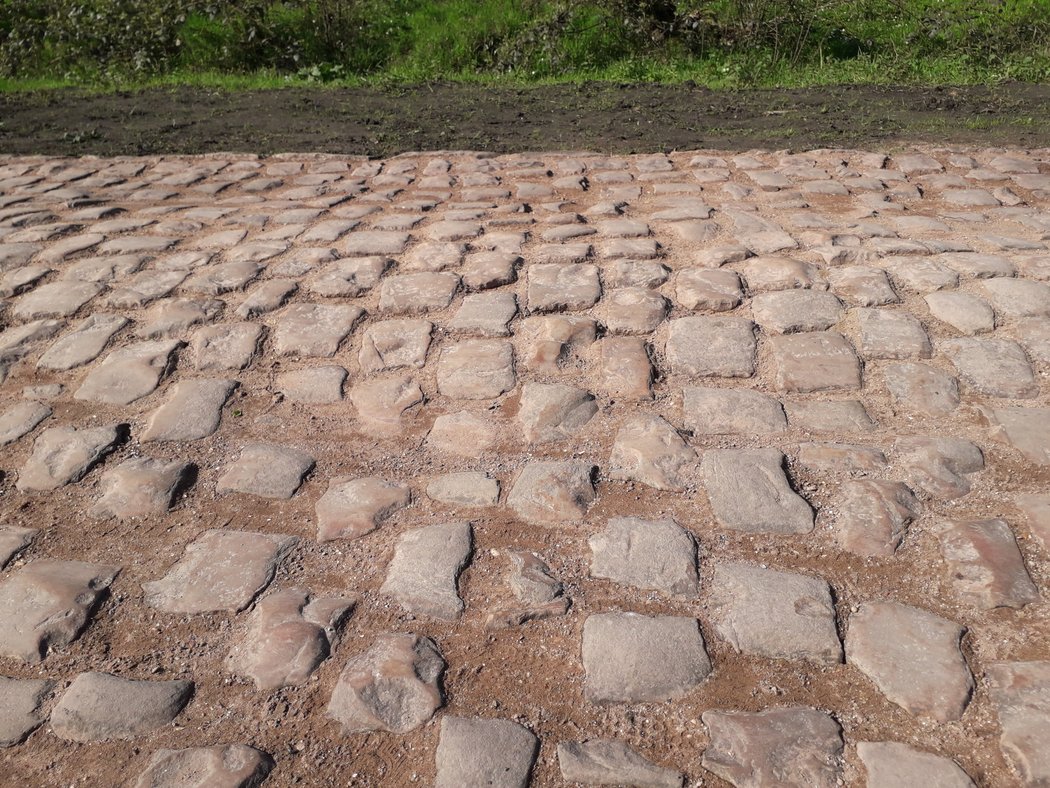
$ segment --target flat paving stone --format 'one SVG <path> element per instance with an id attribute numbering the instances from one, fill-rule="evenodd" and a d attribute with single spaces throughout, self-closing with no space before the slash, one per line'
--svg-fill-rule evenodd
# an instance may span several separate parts
<path id="1" fill-rule="evenodd" d="M 1014 501 L 1018 509 L 1022 511 L 1026 518 L 1029 531 L 1045 549 L 1050 549 L 1050 494 L 1028 493 L 1023 493 L 1015 496 Z"/>
<path id="2" fill-rule="evenodd" d="M 225 611 L 235 613 L 247 608 L 272 580 L 278 564 L 295 543 L 296 537 L 242 531 L 213 529 L 206 531 L 187 546 L 183 555 L 160 580 L 143 583 L 146 604 L 165 612 L 186 614 Z"/>
<path id="3" fill-rule="evenodd" d="M 378 731 L 406 733 L 424 725 L 445 702 L 440 685 L 446 664 L 436 644 L 429 638 L 409 633 L 381 634 L 369 649 L 350 658 L 338 679 L 326 713 L 339 723 L 347 733 Z"/>
<path id="4" fill-rule="evenodd" d="M 356 479 L 338 478 L 332 479 L 326 492 L 317 500 L 316 509 L 318 528 L 317 539 L 322 542 L 342 538 L 351 539 L 360 537 L 372 531 L 397 511 L 409 505 L 411 501 L 411 491 L 407 485 L 374 477 Z"/>
<path id="5" fill-rule="evenodd" d="M 701 464 L 701 476 L 716 519 L 721 527 L 753 533 L 808 533 L 813 529 L 814 516 L 809 504 L 792 490 L 784 470 L 784 455 L 776 449 L 722 449 L 705 451 Z"/>
<path id="6" fill-rule="evenodd" d="M 194 688 L 194 682 L 185 680 L 163 681 L 131 680 L 105 673 L 87 672 L 77 676 L 51 712 L 50 729 L 63 740 L 79 742 L 93 742 L 136 738 L 170 724 L 188 703 Z"/>
<path id="7" fill-rule="evenodd" d="M 379 310 L 384 313 L 399 314 L 423 313 L 445 309 L 449 306 L 460 283 L 459 275 L 448 272 L 423 272 L 394 275 L 386 278 L 380 284 Z"/>
<path id="8" fill-rule="evenodd" d="M 349 597 L 312 597 L 308 592 L 298 589 L 285 589 L 267 595 L 257 603 L 243 639 L 234 646 L 226 660 L 226 670 L 250 678 L 258 690 L 271 692 L 286 686 L 298 686 L 306 683 L 321 663 L 329 656 L 343 624 L 355 606 L 356 599 Z"/>
<path id="9" fill-rule="evenodd" d="M 1050 284 L 1020 278 L 1000 277 L 982 282 L 981 289 L 997 313 L 1008 319 L 1031 317 L 1050 317 Z"/>
<path id="10" fill-rule="evenodd" d="M 559 767 L 563 781 L 588 785 L 621 785 L 636 788 L 681 788 L 684 775 L 677 770 L 655 764 L 620 742 L 612 740 L 594 739 L 581 742 L 560 742 L 557 751 Z"/>
<path id="11" fill-rule="evenodd" d="M 530 773 L 539 749 L 539 739 L 526 728 L 510 720 L 445 716 L 442 720 L 436 754 L 437 773 L 434 785 L 438 788 L 459 788 L 463 786 L 483 785 L 498 788 L 525 788 L 530 782 Z"/>
<path id="12" fill-rule="evenodd" d="M 930 358 L 933 352 L 930 340 L 921 322 L 911 314 L 887 309 L 870 308 L 856 310 L 859 330 L 859 352 L 866 359 L 893 359 Z"/>
<path id="13" fill-rule="evenodd" d="M 645 590 L 656 590 L 675 596 L 695 598 L 698 586 L 697 569 L 697 545 L 692 535 L 671 519 L 647 520 L 636 517 L 611 517 L 603 531 L 589 538 L 589 545 L 591 550 L 590 575 Z"/>
<path id="14" fill-rule="evenodd" d="M 18 403 L 5 411 L 0 415 L 0 446 L 5 446 L 18 440 L 28 434 L 53 413 L 51 407 L 39 402 L 30 401 Z"/>
<path id="15" fill-rule="evenodd" d="M 525 440 L 530 443 L 544 443 L 570 439 L 591 420 L 599 409 L 593 394 L 566 384 L 530 382 L 522 386 L 517 416 Z"/>
<path id="16" fill-rule="evenodd" d="M 0 569 L 2 569 L 29 547 L 35 540 L 39 533 L 39 529 L 19 527 L 21 526 L 0 525 Z"/>
<path id="17" fill-rule="evenodd" d="M 229 744 L 176 750 L 159 749 L 151 756 L 146 768 L 137 778 L 134 788 L 174 788 L 178 786 L 214 786 L 218 788 L 250 788 L 264 782 L 274 767 L 274 761 L 268 754 L 244 744 Z"/>
<path id="18" fill-rule="evenodd" d="M 949 581 L 961 599 L 967 603 L 985 609 L 1001 607 L 1021 608 L 1027 604 L 1040 602 L 1040 595 L 1027 570 L 1010 526 L 1002 519 L 983 520 L 950 520 L 939 523 L 936 529 L 942 555 L 947 563 Z"/>
<path id="19" fill-rule="evenodd" d="M 866 772 L 867 784 L 870 788 L 894 788 L 905 785 L 921 785 L 933 788 L 973 788 L 974 784 L 968 775 L 951 759 L 895 742 L 858 742 L 857 752 Z"/>
<path id="20" fill-rule="evenodd" d="M 278 375 L 275 382 L 277 390 L 290 402 L 298 404 L 311 405 L 333 404 L 342 401 L 344 383 L 348 376 L 347 370 L 342 367 L 334 365 L 325 365 L 287 371 Z"/>
<path id="21" fill-rule="evenodd" d="M 668 616 L 649 617 L 633 613 L 601 613 L 589 615 L 584 622 L 582 653 L 585 672 L 584 697 L 593 704 L 620 703 L 664 702 L 682 697 L 701 684 L 711 671 L 711 665 L 696 619 Z"/>
<path id="22" fill-rule="evenodd" d="M 527 270 L 527 307 L 530 312 L 575 311 L 589 308 L 599 301 L 602 292 L 597 267 L 589 264 L 571 264 L 549 263 L 529 266 Z"/>
<path id="23" fill-rule="evenodd" d="M 229 463 L 215 486 L 218 493 L 237 492 L 272 499 L 287 499 L 293 496 L 315 464 L 313 457 L 302 451 L 288 447 L 269 444 L 250 444 L 241 450 L 236 460 Z"/>
<path id="24" fill-rule="evenodd" d="M 394 437 L 402 431 L 402 416 L 424 402 L 424 394 L 414 378 L 404 375 L 394 377 L 363 381 L 355 384 L 350 390 L 349 398 L 357 412 L 359 427 L 367 434 L 379 437 Z"/>
<path id="25" fill-rule="evenodd" d="M 846 266 L 829 270 L 828 275 L 832 292 L 853 306 L 870 307 L 896 303 L 899 299 L 884 271 L 878 268 L 863 266 Z"/>
<path id="26" fill-rule="evenodd" d="M 780 391 L 803 393 L 857 389 L 861 388 L 861 366 L 853 348 L 842 334 L 832 331 L 822 331 L 779 336 L 770 339 L 776 368 L 776 385 Z"/>
<path id="27" fill-rule="evenodd" d="M 834 539 L 840 548 L 862 556 L 892 556 L 903 541 L 908 527 L 921 513 L 921 505 L 912 491 L 904 483 L 877 479 L 849 480 L 840 486 L 833 504 L 832 529 Z"/>
<path id="28" fill-rule="evenodd" d="M 145 457 L 135 457 L 125 461 L 103 474 L 100 484 L 103 493 L 97 502 L 88 512 L 94 517 L 113 517 L 123 520 L 147 519 L 164 515 L 173 504 L 178 492 L 188 487 L 194 475 L 194 467 L 189 463 L 178 460 L 167 461 Z"/>
<path id="29" fill-rule="evenodd" d="M 304 285 L 310 292 L 326 297 L 340 297 L 353 298 L 362 296 L 377 286 L 391 265 L 391 261 L 384 257 L 364 257 L 358 258 L 337 260 L 328 264 L 316 274 L 306 279 Z"/>
<path id="30" fill-rule="evenodd" d="M 754 713 L 727 711 L 707 711 L 702 714 L 702 720 L 709 733 L 710 741 L 701 761 L 704 768 L 738 788 L 758 788 L 769 785 L 830 788 L 841 784 L 843 741 L 839 724 L 826 713 L 808 707 L 785 707 Z"/>
<path id="31" fill-rule="evenodd" d="M 102 291 L 103 287 L 93 282 L 73 281 L 60 281 L 42 285 L 18 299 L 11 308 L 11 314 L 24 321 L 51 318 L 70 317 Z"/>
<path id="32" fill-rule="evenodd" d="M 925 296 L 925 300 L 933 317 L 951 326 L 966 335 L 975 335 L 993 331 L 995 327 L 995 318 L 991 307 L 983 300 L 972 294 L 954 291 L 936 291 Z"/>
<path id="33" fill-rule="evenodd" d="M 409 612 L 453 621 L 463 612 L 464 604 L 457 590 L 458 577 L 469 562 L 473 549 L 472 529 L 470 523 L 461 521 L 427 526 L 410 530 L 400 536 L 380 593 L 391 597 Z"/>
<path id="34" fill-rule="evenodd" d="M 335 355 L 344 339 L 351 333 L 365 313 L 360 307 L 346 305 L 292 304 L 281 311 L 273 338 L 273 348 L 277 355 L 326 358 Z"/>
<path id="35" fill-rule="evenodd" d="M 896 443 L 895 448 L 910 486 L 932 497 L 949 500 L 962 497 L 970 492 L 971 486 L 968 476 L 984 469 L 984 455 L 976 444 L 960 438 L 900 438 Z"/>
<path id="36" fill-rule="evenodd" d="M 174 352 L 183 344 L 177 340 L 158 340 L 138 343 L 113 351 L 99 364 L 94 366 L 74 395 L 74 399 L 116 406 L 125 406 L 153 392 L 157 387 L 161 379 L 171 369 Z"/>
<path id="37" fill-rule="evenodd" d="M 471 472 L 467 471 L 441 475 L 429 482 L 426 488 L 427 495 L 432 499 L 452 506 L 475 507 L 495 506 L 498 502 L 501 488 L 499 481 L 481 472 Z"/>
<path id="38" fill-rule="evenodd" d="M 973 678 L 960 650 L 959 643 L 964 630 L 962 626 L 925 610 L 893 602 L 865 602 L 850 616 L 846 637 L 846 661 L 871 679 L 885 696 L 911 714 L 943 722 L 960 719 L 967 705 L 974 687 Z"/>
<path id="39" fill-rule="evenodd" d="M 709 604 L 716 631 L 737 650 L 743 653 L 779 659 L 799 659 L 826 665 L 834 665 L 843 662 L 842 647 L 837 634 L 834 607 L 829 586 L 823 579 L 795 573 L 754 566 L 739 562 L 725 562 L 716 565 L 711 583 Z"/>
<path id="40" fill-rule="evenodd" d="M 466 295 L 455 315 L 447 325 L 450 331 L 468 335 L 483 337 L 503 337 L 512 335 L 510 323 L 518 313 L 517 299 L 513 293 L 500 291 L 477 293 Z"/>
<path id="41" fill-rule="evenodd" d="M 611 290 L 603 296 L 601 316 L 607 331 L 614 334 L 629 335 L 644 335 L 655 331 L 664 320 L 668 311 L 667 301 L 661 294 L 644 287 L 628 287 Z"/>
<path id="42" fill-rule="evenodd" d="M 1027 460 L 1041 466 L 1050 466 L 1050 408 L 1006 408 L 992 410 L 992 416 L 994 423 L 1001 431 L 1007 442 L 1023 454 Z"/>
<path id="43" fill-rule="evenodd" d="M 671 321 L 665 351 L 672 372 L 690 377 L 713 377 L 748 378 L 755 374 L 755 358 L 757 345 L 752 321 L 736 317 L 697 317 L 679 318 Z"/>
<path id="44" fill-rule="evenodd" d="M 51 680 L 15 679 L 0 676 L 0 749 L 12 747 L 21 743 L 35 730 L 47 720 L 48 714 L 44 707 L 54 685 Z"/>
<path id="45" fill-rule="evenodd" d="M 999 742 L 1002 753 L 1015 770 L 1024 785 L 1041 785 L 1050 781 L 1050 754 L 1045 746 L 1050 730 L 1050 661 L 998 662 L 987 666 L 986 675 L 991 701 L 998 714 L 1001 731 Z"/>
<path id="46" fill-rule="evenodd" d="M 973 392 L 995 397 L 1030 398 L 1039 395 L 1039 385 L 1025 353 L 1015 341 L 1001 339 L 981 339 L 961 338 L 947 342 L 948 355 L 957 368 L 961 380 Z"/>
<path id="47" fill-rule="evenodd" d="M 782 404 L 770 395 L 748 389 L 733 389 L 687 387 L 683 389 L 683 426 L 695 434 L 724 435 L 764 435 L 780 433 L 787 429 L 787 421 Z"/>
<path id="48" fill-rule="evenodd" d="M 513 483 L 507 499 L 507 506 L 519 517 L 526 522 L 540 525 L 555 525 L 580 521 L 596 497 L 592 478 L 595 468 L 593 464 L 583 461 L 530 461 L 520 471 Z"/>
<path id="49" fill-rule="evenodd" d="M 437 381 L 439 393 L 450 398 L 474 400 L 494 398 L 514 388 L 517 383 L 514 362 L 514 351 L 511 343 L 500 340 L 466 340 L 443 347 L 437 365 Z"/>
<path id="50" fill-rule="evenodd" d="M 601 390 L 611 398 L 636 401 L 653 399 L 651 385 L 654 374 L 645 339 L 638 337 L 617 337 L 611 336 L 602 338 L 599 344 L 599 379 Z"/>
<path id="51" fill-rule="evenodd" d="M 196 369 L 203 372 L 218 371 L 238 371 L 247 368 L 258 354 L 265 332 L 265 326 L 251 323 L 224 323 L 216 325 L 203 326 L 195 332 L 190 344 Z"/>
<path id="52" fill-rule="evenodd" d="M 729 270 L 685 269 L 677 274 L 675 281 L 675 300 L 685 309 L 696 311 L 725 312 L 733 309 L 740 305 L 744 296 L 743 287 L 738 274 Z"/>
<path id="53" fill-rule="evenodd" d="M 681 491 L 688 486 L 696 466 L 696 453 L 667 421 L 657 415 L 637 415 L 626 420 L 617 433 L 613 443 L 609 465 L 610 479 L 634 481 L 662 490 Z"/>
<path id="54" fill-rule="evenodd" d="M 128 319 L 120 315 L 96 314 L 88 317 L 79 323 L 73 331 L 61 337 L 43 353 L 37 363 L 38 368 L 59 371 L 64 371 L 78 367 L 93 361 L 100 355 L 114 335 L 129 323 Z"/>
<path id="55" fill-rule="evenodd" d="M 168 398 L 151 416 L 139 440 L 145 443 L 157 441 L 163 442 L 199 440 L 213 434 L 219 427 L 222 409 L 237 385 L 236 381 L 228 379 L 184 379 L 174 385 Z"/>
<path id="56" fill-rule="evenodd" d="M 843 312 L 842 304 L 836 296 L 827 292 L 812 290 L 786 290 L 758 294 L 751 300 L 751 308 L 756 323 L 765 331 L 778 334 L 819 331 L 829 329 L 841 319 Z"/>
<path id="57" fill-rule="evenodd" d="M 52 427 L 42 432 L 35 440 L 32 453 L 19 473 L 16 485 L 20 491 L 48 492 L 80 480 L 105 456 L 113 450 L 126 434 L 126 425 L 113 425 L 101 427 L 78 429 L 72 426 Z"/>
<path id="58" fill-rule="evenodd" d="M 946 417 L 952 414 L 961 402 L 956 378 L 933 365 L 910 362 L 901 362 L 887 365 L 882 370 L 887 389 L 892 397 L 895 412 L 934 418 Z"/>

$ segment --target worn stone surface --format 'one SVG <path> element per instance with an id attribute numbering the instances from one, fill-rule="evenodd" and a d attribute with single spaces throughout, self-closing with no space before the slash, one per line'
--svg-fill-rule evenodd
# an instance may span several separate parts
<path id="1" fill-rule="evenodd" d="M 764 331 L 781 334 L 786 333 L 822 331 L 830 328 L 838 322 L 842 315 L 842 304 L 836 296 L 827 292 L 812 290 L 784 290 L 758 294 L 752 299 L 751 306 L 755 321 Z"/>
<path id="2" fill-rule="evenodd" d="M 80 480 L 95 465 L 118 444 L 126 432 L 125 425 L 113 425 L 104 427 L 82 428 L 67 426 L 50 428 L 41 433 L 34 442 L 32 453 L 19 473 L 16 484 L 19 490 L 25 491 L 46 492 Z"/>
<path id="3" fill-rule="evenodd" d="M 60 338 L 43 353 L 37 363 L 38 368 L 60 371 L 76 368 L 92 361 L 98 357 L 115 334 L 130 322 L 124 316 L 104 314 L 96 314 L 88 317 L 77 325 L 74 330 Z"/>
<path id="4" fill-rule="evenodd" d="M 4 568 L 12 559 L 19 555 L 31 545 L 39 533 L 39 529 L 27 528 L 16 526 L 0 525 L 0 569 Z"/>
<path id="5" fill-rule="evenodd" d="M 236 459 L 227 465 L 216 486 L 218 492 L 238 492 L 273 499 L 287 499 L 293 496 L 315 464 L 313 457 L 302 451 L 288 447 L 269 444 L 251 444 L 243 448 Z"/>
<path id="6" fill-rule="evenodd" d="M 447 664 L 432 639 L 413 634 L 385 634 L 378 636 L 369 649 L 352 657 L 346 664 L 335 686 L 328 708 L 328 715 L 341 724 L 347 733 L 375 731 L 408 732 L 425 724 L 444 703 L 440 683 Z"/>
<path id="7" fill-rule="evenodd" d="M 899 461 L 907 476 L 907 480 L 911 487 L 935 498 L 950 499 L 962 497 L 970 491 L 971 485 L 968 476 L 984 469 L 984 455 L 976 444 L 960 438 L 900 438 L 895 445 Z"/>
<path id="8" fill-rule="evenodd" d="M 1015 504 L 1025 515 L 1029 531 L 1045 549 L 1050 549 L 1050 494 L 1026 493 L 1015 496 Z"/>
<path id="9" fill-rule="evenodd" d="M 356 599 L 348 597 L 312 597 L 308 592 L 297 589 L 287 589 L 272 593 L 261 599 L 255 607 L 248 628 L 241 641 L 234 646 L 226 660 L 226 670 L 252 679 L 257 689 L 271 692 L 286 686 L 295 686 L 305 684 L 317 668 L 329 655 L 344 622 L 356 604 Z"/>
<path id="10" fill-rule="evenodd" d="M 615 703 L 662 702 L 681 697 L 703 682 L 711 671 L 711 665 L 696 619 L 668 616 L 651 617 L 632 613 L 603 613 L 589 615 L 583 625 L 582 659 L 585 671 L 584 695 L 591 703 Z"/>
<path id="11" fill-rule="evenodd" d="M 912 714 L 944 722 L 961 718 L 974 687 L 973 679 L 959 646 L 964 627 L 927 611 L 894 602 L 865 602 L 850 616 L 846 637 L 846 654 L 848 662 L 869 677 L 886 697 Z"/>
<path id="12" fill-rule="evenodd" d="M 369 373 L 408 367 L 421 368 L 424 364 L 431 341 L 433 324 L 426 320 L 405 319 L 401 320 L 390 320 L 372 324 L 362 335 L 362 343 L 358 358 L 362 370 Z"/>
<path id="13" fill-rule="evenodd" d="M 441 452 L 471 457 L 475 457 L 490 450 L 496 442 L 499 430 L 492 420 L 463 411 L 443 415 L 437 418 L 427 438 L 427 448 Z M 468 443 L 462 439 L 462 435 L 470 435 L 471 439 Z"/>
<path id="14" fill-rule="evenodd" d="M 29 433 L 52 414 L 52 408 L 39 402 L 28 401 L 19 403 L 4 411 L 0 416 L 0 446 L 4 446 L 18 440 Z"/>
<path id="15" fill-rule="evenodd" d="M 958 385 L 954 377 L 939 369 L 928 364 L 903 362 L 887 365 L 882 369 L 886 386 L 893 400 L 894 408 L 897 412 L 935 418 L 948 416 L 958 407 L 960 400 Z"/>
<path id="16" fill-rule="evenodd" d="M 75 399 L 117 406 L 127 405 L 153 392 L 157 387 L 161 379 L 169 370 L 174 352 L 181 344 L 176 340 L 159 340 L 138 343 L 114 351 L 91 370 L 78 390 L 74 394 Z"/>
<path id="17" fill-rule="evenodd" d="M 514 388 L 516 384 L 513 347 L 509 342 L 498 340 L 466 340 L 443 347 L 437 366 L 438 393 L 451 398 L 473 400 L 494 398 Z"/>
<path id="18" fill-rule="evenodd" d="M 716 565 L 710 589 L 711 614 L 718 634 L 740 652 L 779 659 L 801 659 L 828 665 L 842 663 L 842 648 L 836 629 L 835 612 L 828 583 L 819 578 L 754 566 L 738 562 L 727 562 Z"/>
<path id="19" fill-rule="evenodd" d="M 754 374 L 756 346 L 754 327 L 751 321 L 736 317 L 683 317 L 671 321 L 665 350 L 670 367 L 673 372 L 692 378 L 699 377 L 715 377 L 748 378 Z"/>
<path id="20" fill-rule="evenodd" d="M 688 487 L 696 467 L 696 453 L 670 424 L 657 415 L 639 415 L 626 420 L 617 433 L 612 446 L 609 473 L 612 479 L 636 481 L 657 489 L 679 491 Z"/>
<path id="21" fill-rule="evenodd" d="M 202 439 L 214 433 L 219 427 L 222 409 L 237 385 L 236 381 L 227 379 L 191 379 L 180 381 L 174 385 L 168 398 L 151 416 L 140 438 L 141 442 L 164 441 L 188 441 Z"/>
<path id="22" fill-rule="evenodd" d="M 284 372 L 277 376 L 276 383 L 277 389 L 288 401 L 304 405 L 318 405 L 339 403 L 343 398 L 343 387 L 348 375 L 345 368 L 334 365 L 316 366 Z"/>
<path id="23" fill-rule="evenodd" d="M 467 335 L 483 337 L 498 337 L 509 336 L 513 333 L 509 324 L 518 313 L 517 299 L 512 292 L 486 292 L 467 295 L 454 316 L 447 324 L 449 330 Z"/>
<path id="24" fill-rule="evenodd" d="M 652 399 L 651 383 L 653 376 L 653 369 L 644 339 L 633 337 L 605 337 L 599 342 L 600 354 L 599 382 L 601 390 L 611 398 L 632 401 Z"/>
<path id="25" fill-rule="evenodd" d="M 407 376 L 362 381 L 356 384 L 350 389 L 349 398 L 357 412 L 359 424 L 363 432 L 377 436 L 395 436 L 401 431 L 403 415 L 423 402 L 423 392 L 415 379 Z"/>
<path id="26" fill-rule="evenodd" d="M 841 334 L 831 331 L 823 331 L 772 337 L 771 342 L 776 368 L 776 385 L 782 391 L 804 393 L 839 390 L 859 389 L 861 385 L 861 371 L 859 362 L 851 345 Z"/>
<path id="27" fill-rule="evenodd" d="M 80 674 L 67 689 L 51 713 L 50 725 L 55 734 L 68 741 L 88 742 L 135 738 L 167 725 L 180 713 L 192 695 L 194 686 L 192 680 L 152 681 L 132 680 L 105 673 L 89 672 Z"/>
<path id="28" fill-rule="evenodd" d="M 258 353 L 265 331 L 263 326 L 250 323 L 227 323 L 218 325 L 204 326 L 196 331 L 191 342 L 191 347 L 197 371 L 215 371 L 240 370 L 247 368 Z"/>
<path id="29" fill-rule="evenodd" d="M 856 310 L 859 330 L 859 351 L 865 359 L 892 359 L 929 358 L 932 354 L 932 346 L 928 336 L 920 321 L 912 315 L 902 311 L 872 308 Z"/>
<path id="30" fill-rule="evenodd" d="M 605 530 L 588 539 L 592 555 L 590 566 L 590 575 L 647 590 L 655 590 L 691 599 L 697 594 L 697 549 L 694 537 L 671 519 L 645 520 L 635 517 L 618 517 L 609 519 Z"/>
<path id="31" fill-rule="evenodd" d="M 896 742 L 858 742 L 857 752 L 866 772 L 867 784 L 870 788 L 895 788 L 906 785 L 927 786 L 931 788 L 973 788 L 974 784 L 968 775 L 952 760 Z"/>
<path id="32" fill-rule="evenodd" d="M 724 449 L 707 451 L 703 456 L 700 474 L 717 521 L 722 527 L 749 532 L 794 533 L 808 533 L 813 527 L 813 512 L 808 503 L 791 489 L 784 471 L 784 456 L 775 449 Z"/>
<path id="33" fill-rule="evenodd" d="M 511 720 L 455 717 L 447 716 L 442 719 L 436 754 L 437 775 L 434 785 L 438 788 L 460 788 L 464 786 L 482 785 L 497 788 L 525 788 L 530 782 L 530 773 L 539 748 L 539 739 L 527 729 Z"/>
<path id="34" fill-rule="evenodd" d="M 593 739 L 582 742 L 560 742 L 557 749 L 559 767 L 562 777 L 566 782 L 590 785 L 620 785 L 638 788 L 682 788 L 683 774 L 675 769 L 659 766 L 644 758 L 626 745 L 614 740 Z"/>
<path id="35" fill-rule="evenodd" d="M 15 679 L 0 676 L 0 749 L 14 746 L 23 742 L 29 734 L 44 723 L 48 715 L 44 708 L 45 702 L 54 685 L 52 681 L 29 679 Z"/>
<path id="36" fill-rule="evenodd" d="M 480 472 L 459 472 L 440 475 L 427 484 L 426 493 L 432 499 L 453 506 L 476 507 L 495 506 L 498 502 L 500 491 L 500 481 Z"/>
<path id="37" fill-rule="evenodd" d="M 696 434 L 733 435 L 775 434 L 783 431 L 788 427 L 783 407 L 774 397 L 746 389 L 730 389 L 685 387 L 683 391 L 683 421 L 685 428 Z"/>
<path id="38" fill-rule="evenodd" d="M 1001 731 L 999 742 L 1003 754 L 1013 767 L 1025 785 L 1042 785 L 1050 781 L 1050 756 L 1045 745 L 1050 731 L 1050 661 L 1033 661 L 1029 662 L 1001 662 L 988 665 L 986 671 L 990 697 L 998 714 Z"/>
<path id="39" fill-rule="evenodd" d="M 953 291 L 939 291 L 927 294 L 925 300 L 932 316 L 965 334 L 972 335 L 984 333 L 994 330 L 995 326 L 994 314 L 991 308 L 985 301 L 971 294 Z"/>
<path id="40" fill-rule="evenodd" d="M 957 594 L 966 602 L 984 609 L 1003 607 L 1019 608 L 1040 600 L 1039 592 L 1028 573 L 1012 531 L 1003 519 L 985 520 L 953 520 L 940 523 L 937 530 L 941 552 L 949 568 L 948 577 Z"/>
<path id="41" fill-rule="evenodd" d="M 306 357 L 331 357 L 337 352 L 341 343 L 352 331 L 364 314 L 360 307 L 347 305 L 293 304 L 281 310 L 273 338 L 273 350 L 280 355 Z"/>
<path id="42" fill-rule="evenodd" d="M 193 475 L 193 467 L 188 463 L 177 460 L 167 461 L 138 456 L 127 460 L 101 476 L 102 495 L 89 512 L 94 516 L 133 520 L 161 516 L 170 508 L 178 491 L 188 485 Z"/>
<path id="43" fill-rule="evenodd" d="M 379 308 L 381 312 L 396 314 L 424 313 L 445 308 L 451 303 L 454 294 L 459 286 L 459 275 L 447 272 L 424 272 L 395 275 L 384 279 L 380 285 L 380 293 Z"/>
<path id="44" fill-rule="evenodd" d="M 572 438 L 597 413 L 598 407 L 593 394 L 565 384 L 527 383 L 522 386 L 517 415 L 525 440 L 531 443 L 544 443 Z"/>
<path id="45" fill-rule="evenodd" d="M 523 467 L 512 484 L 507 500 L 507 506 L 519 517 L 529 523 L 551 525 L 580 521 L 596 497 L 592 479 L 595 465 L 582 461 L 530 461 Z"/>
<path id="46" fill-rule="evenodd" d="M 573 311 L 585 309 L 595 304 L 601 295 L 601 289 L 597 267 L 589 264 L 570 264 L 549 263 L 529 266 L 527 270 L 527 303 L 529 312 Z"/>
<path id="47" fill-rule="evenodd" d="M 161 579 L 143 584 L 147 604 L 159 610 L 175 613 L 201 613 L 213 611 L 238 612 L 245 609 L 271 583 L 278 564 L 295 543 L 295 537 L 240 531 L 215 529 L 206 531 L 186 546 L 184 554 Z"/>
<path id="48" fill-rule="evenodd" d="M 974 339 L 967 338 L 951 340 L 947 345 L 949 356 L 957 368 L 961 381 L 974 392 L 994 397 L 1027 398 L 1035 397 L 1039 392 L 1039 387 L 1027 358 L 1020 346 L 1011 340 L 1001 339 Z"/>
<path id="49" fill-rule="evenodd" d="M 454 522 L 413 529 L 403 534 L 399 540 L 380 592 L 395 599 L 401 606 L 410 612 L 452 621 L 461 614 L 464 606 L 457 589 L 458 577 L 469 561 L 473 548 L 472 529 L 468 522 Z"/>
<path id="50" fill-rule="evenodd" d="M 205 747 L 197 747 L 178 750 L 159 749 L 151 757 L 146 768 L 137 778 L 134 788 L 165 788 L 177 786 L 214 786 L 218 788 L 251 788 L 262 783 L 274 767 L 274 761 L 268 754 L 244 744 L 230 744 Z"/>
<path id="51" fill-rule="evenodd" d="M 725 312 L 733 309 L 741 303 L 744 294 L 739 276 L 734 271 L 724 270 L 687 269 L 677 274 L 675 281 L 675 296 L 678 303 L 686 309 L 698 311 Z"/>
<path id="52" fill-rule="evenodd" d="M 828 715 L 815 709 L 803 707 L 785 707 L 756 713 L 713 711 L 704 712 L 701 719 L 708 730 L 710 741 L 701 761 L 705 768 L 738 788 L 758 788 L 769 785 L 820 788 L 829 788 L 841 784 L 841 759 L 843 744 L 840 726 Z"/>
<path id="53" fill-rule="evenodd" d="M 1001 432 L 1006 441 L 1019 451 L 1030 461 L 1041 466 L 1050 466 L 1050 408 L 1005 408 L 992 410 L 993 422 Z"/>
<path id="54" fill-rule="evenodd" d="M 921 512 L 921 505 L 911 490 L 904 483 L 877 479 L 849 480 L 840 486 L 834 502 L 831 527 L 837 544 L 843 549 L 861 556 L 891 556 L 900 545 L 910 524 Z"/>
<path id="55" fill-rule="evenodd" d="M 387 481 L 373 476 L 356 479 L 336 478 L 331 481 L 325 494 L 321 496 L 316 505 L 318 528 L 317 539 L 321 541 L 344 538 L 357 538 L 370 532 L 396 511 L 408 505 L 412 499 L 408 485 Z"/>

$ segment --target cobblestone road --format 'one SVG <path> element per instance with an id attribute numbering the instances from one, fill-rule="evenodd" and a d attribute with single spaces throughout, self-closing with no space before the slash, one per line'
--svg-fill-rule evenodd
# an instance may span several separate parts
<path id="1" fill-rule="evenodd" d="M 384 161 L 310 156 L 125 159 L 0 159 L 0 765 L 5 785 L 267 786 L 274 785 L 999 786 L 1050 785 L 1050 346 L 1050 151 L 936 150 L 858 151 L 691 153 L 652 156 L 415 154 Z"/>

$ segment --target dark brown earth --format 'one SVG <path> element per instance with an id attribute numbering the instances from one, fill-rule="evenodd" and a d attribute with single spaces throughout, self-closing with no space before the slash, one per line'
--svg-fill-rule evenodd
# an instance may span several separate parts
<path id="1" fill-rule="evenodd" d="M 396 88 L 294 89 L 231 92 L 196 88 L 159 89 L 99 95 L 70 89 L 0 95 L 0 154 L 95 155 L 191 154 L 232 151 L 264 154 L 287 151 L 362 154 L 379 157 L 424 150 L 482 150 L 494 152 L 577 150 L 622 153 L 660 150 L 777 148 L 868 147 L 925 142 L 1037 148 L 1050 146 L 1050 84 L 1010 83 L 992 86 L 922 88 L 851 86 L 782 90 L 715 91 L 692 85 L 626 85 L 592 83 L 524 88 L 439 84 Z"/>

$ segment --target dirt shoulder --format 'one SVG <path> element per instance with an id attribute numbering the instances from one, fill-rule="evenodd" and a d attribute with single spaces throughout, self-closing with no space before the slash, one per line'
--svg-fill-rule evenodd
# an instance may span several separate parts
<path id="1" fill-rule="evenodd" d="M 528 150 L 590 150 L 617 153 L 699 148 L 744 149 L 753 148 L 888 147 L 913 141 L 1035 148 L 1050 146 L 1050 86 L 1020 83 L 960 88 L 896 88 L 863 86 L 724 92 L 688 85 L 624 85 L 593 83 L 523 88 L 441 84 L 403 88 L 307 89 L 231 92 L 194 88 L 162 89 L 94 96 L 71 90 L 0 95 L 0 154 L 90 155 L 194 154 L 224 151 L 267 153 L 294 151 L 360 154 L 380 157 L 416 150 L 450 149 L 513 152 Z"/>

